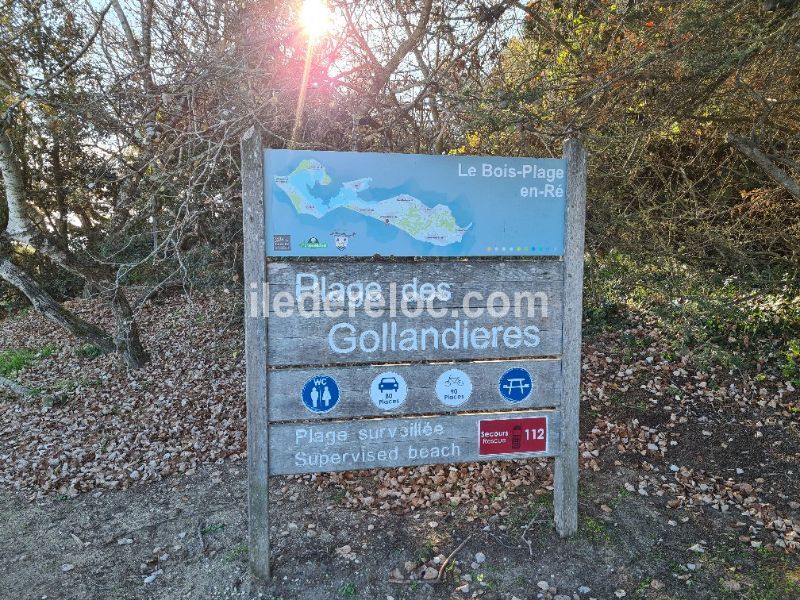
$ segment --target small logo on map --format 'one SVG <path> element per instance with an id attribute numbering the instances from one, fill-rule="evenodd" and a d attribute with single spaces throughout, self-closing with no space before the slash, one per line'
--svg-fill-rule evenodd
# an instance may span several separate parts
<path id="1" fill-rule="evenodd" d="M 327 248 L 328 244 L 326 242 L 322 242 L 316 237 L 312 236 L 306 241 L 299 244 L 300 248 L 311 249 L 322 249 Z"/>
<path id="2" fill-rule="evenodd" d="M 291 235 L 273 235 L 273 243 L 274 251 L 291 251 Z"/>
<path id="3" fill-rule="evenodd" d="M 330 233 L 334 238 L 335 244 L 338 250 L 343 251 L 347 249 L 350 239 L 357 234 L 354 232 L 349 234 L 344 232 L 335 231 Z"/>

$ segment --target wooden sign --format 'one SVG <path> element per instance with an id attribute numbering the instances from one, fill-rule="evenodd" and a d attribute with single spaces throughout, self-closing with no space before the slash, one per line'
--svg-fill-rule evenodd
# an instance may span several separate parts
<path id="1" fill-rule="evenodd" d="M 567 140 L 563 160 L 484 157 L 455 157 L 264 150 L 255 128 L 241 140 L 245 253 L 250 563 L 255 576 L 269 577 L 268 476 L 537 457 L 555 457 L 555 527 L 563 537 L 577 529 L 578 421 L 586 158 L 580 142 Z"/>
<path id="2" fill-rule="evenodd" d="M 471 263 L 445 261 L 414 263 L 385 263 L 344 258 L 339 262 L 270 263 L 268 268 L 269 354 L 270 366 L 435 360 L 517 358 L 560 355 L 562 350 L 563 282 L 561 264 L 501 259 Z M 284 313 L 278 318 L 273 318 L 276 312 Z"/>
<path id="3" fill-rule="evenodd" d="M 442 414 L 469 411 L 518 410 L 561 406 L 561 362 L 558 358 L 541 360 L 468 362 L 455 364 L 400 364 L 377 368 L 370 366 L 324 367 L 306 367 L 274 370 L 269 374 L 270 383 L 268 397 L 271 423 L 307 420 L 344 419 L 366 417 Z M 306 382 L 319 375 L 330 376 L 337 382 L 340 398 L 339 402 L 326 413 L 317 413 L 307 410 L 298 399 L 298 382 Z M 455 366 L 469 378 L 472 388 L 470 396 L 460 406 L 449 406 L 440 401 L 435 391 L 435 384 L 438 378 Z M 498 383 L 503 375 L 514 368 L 523 368 L 529 373 L 532 385 L 529 394 L 513 403 L 501 395 Z"/>
<path id="4" fill-rule="evenodd" d="M 483 460 L 552 456 L 554 448 L 558 448 L 559 415 L 558 411 L 513 412 L 513 418 L 495 413 L 465 414 L 385 419 L 330 421 L 319 423 L 289 423 L 271 426 L 270 435 L 270 473 L 274 475 L 367 469 L 449 463 L 472 462 Z"/>

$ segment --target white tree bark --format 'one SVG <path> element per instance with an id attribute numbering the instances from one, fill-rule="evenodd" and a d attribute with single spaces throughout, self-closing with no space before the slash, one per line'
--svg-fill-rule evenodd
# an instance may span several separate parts
<path id="1" fill-rule="evenodd" d="M 0 172 L 2 172 L 6 199 L 6 205 L 8 213 L 8 223 L 6 227 L 6 235 L 22 244 L 30 245 L 30 232 L 28 226 L 29 221 L 26 217 L 25 196 L 25 190 L 21 167 L 14 155 L 12 141 L 4 130 L 0 134 Z"/>

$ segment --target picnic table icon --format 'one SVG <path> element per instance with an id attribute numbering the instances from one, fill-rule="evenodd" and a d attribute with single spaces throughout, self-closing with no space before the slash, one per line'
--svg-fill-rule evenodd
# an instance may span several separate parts
<path id="1" fill-rule="evenodd" d="M 507 378 L 505 383 L 502 387 L 507 391 L 508 395 L 513 396 L 519 395 L 520 396 L 525 396 L 527 389 L 531 387 L 531 385 L 525 378 L 519 377 L 521 378 Z"/>
<path id="2" fill-rule="evenodd" d="M 530 396 L 533 389 L 533 379 L 528 371 L 523 368 L 517 367 L 508 370 L 500 377 L 498 390 L 505 399 L 513 403 L 521 402 Z"/>

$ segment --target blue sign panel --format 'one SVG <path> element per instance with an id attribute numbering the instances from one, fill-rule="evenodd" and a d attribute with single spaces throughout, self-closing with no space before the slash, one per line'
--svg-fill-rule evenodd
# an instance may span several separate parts
<path id="1" fill-rule="evenodd" d="M 499 381 L 499 390 L 502 397 L 510 402 L 516 403 L 521 402 L 530 396 L 533 386 L 532 377 L 526 369 L 520 368 L 512 368 L 505 372 L 501 377 Z"/>
<path id="2" fill-rule="evenodd" d="M 264 164 L 266 211 L 267 256 L 557 256 L 563 255 L 565 223 L 566 161 L 559 159 L 452 156 L 277 150 L 266 150 Z"/>
<path id="3" fill-rule="evenodd" d="M 332 377 L 325 375 L 318 375 L 308 380 L 302 389 L 301 394 L 302 401 L 308 410 L 315 413 L 326 413 L 332 410 L 337 404 L 340 398 L 340 394 L 338 386 L 336 382 Z"/>

